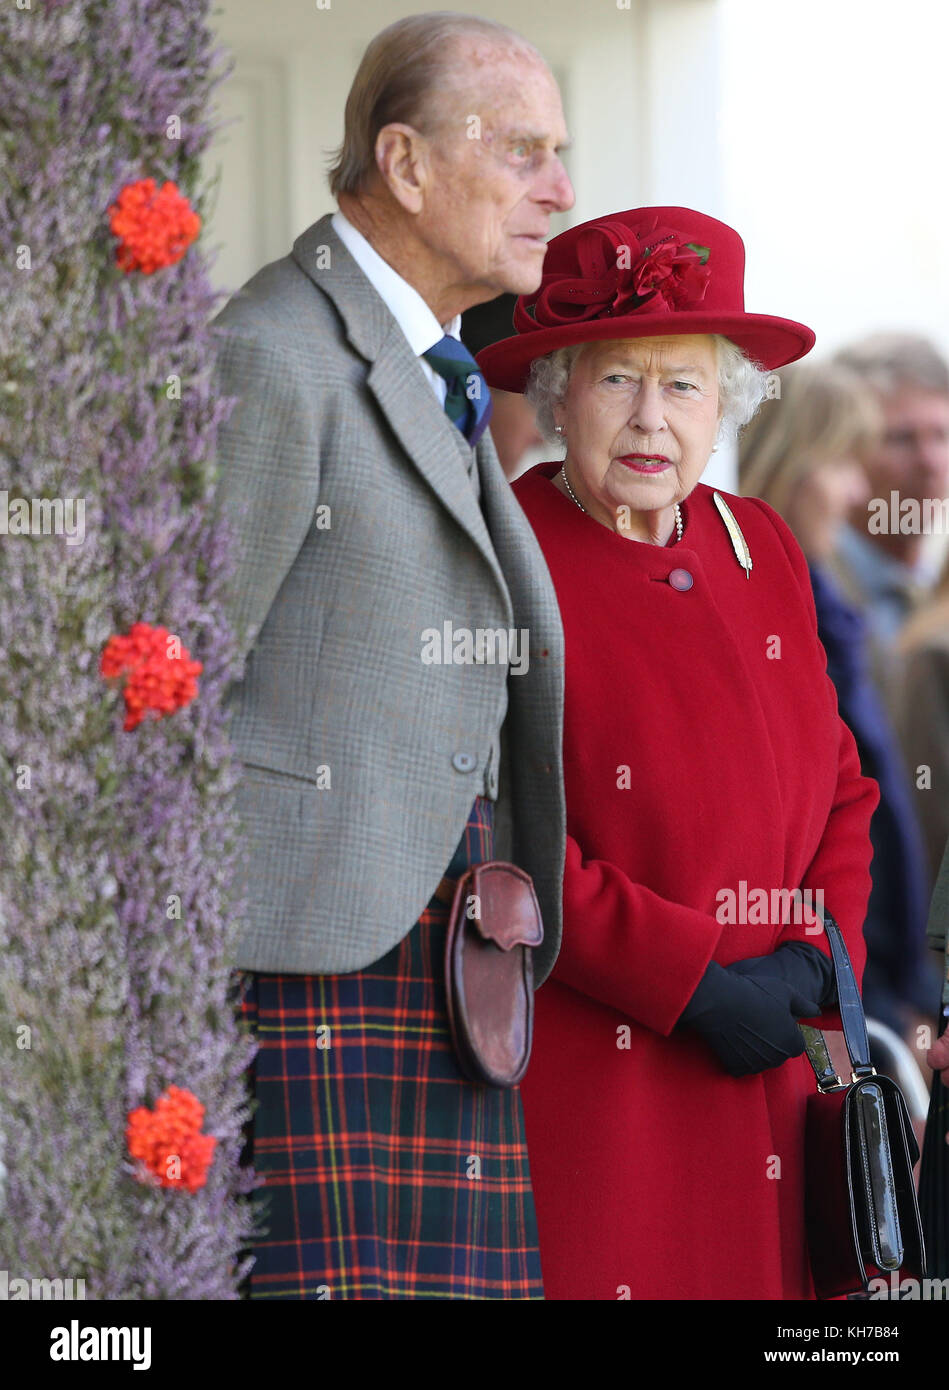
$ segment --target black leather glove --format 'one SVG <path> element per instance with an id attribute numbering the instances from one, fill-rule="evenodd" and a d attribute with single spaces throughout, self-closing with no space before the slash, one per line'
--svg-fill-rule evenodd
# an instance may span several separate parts
<path id="1" fill-rule="evenodd" d="M 832 959 L 811 943 L 797 941 L 783 944 L 773 954 L 740 960 L 726 967 L 730 972 L 753 977 L 761 982 L 767 978 L 778 978 L 793 986 L 803 995 L 819 1001 L 821 1008 L 815 1012 L 822 1012 L 836 1003 L 836 979 Z"/>
<path id="2" fill-rule="evenodd" d="M 742 974 L 711 962 L 676 1026 L 691 1027 L 709 1044 L 729 1074 L 736 1077 L 759 1073 L 802 1054 L 804 1050 L 804 1040 L 795 1020 L 800 1017 L 810 1017 L 821 1012 L 820 1004 L 777 976 Z"/>

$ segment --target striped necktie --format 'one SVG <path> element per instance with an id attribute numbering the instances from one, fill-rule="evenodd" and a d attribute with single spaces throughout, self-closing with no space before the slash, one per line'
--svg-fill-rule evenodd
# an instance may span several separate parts
<path id="1" fill-rule="evenodd" d="M 448 388 L 444 408 L 448 417 L 461 431 L 473 448 L 477 444 L 488 425 L 491 416 L 492 400 L 485 380 L 474 359 L 457 339 L 447 335 L 430 349 L 422 354 L 431 367 L 445 380 Z"/>

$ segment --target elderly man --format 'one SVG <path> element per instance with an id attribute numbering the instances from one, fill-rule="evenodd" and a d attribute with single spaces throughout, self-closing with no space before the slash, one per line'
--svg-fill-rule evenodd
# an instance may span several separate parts
<path id="1" fill-rule="evenodd" d="M 415 15 L 386 28 L 367 48 L 347 100 L 344 139 L 329 178 L 340 209 L 309 226 L 286 257 L 261 269 L 218 315 L 220 389 L 240 399 L 220 437 L 220 494 L 233 521 L 237 562 L 233 614 L 247 666 L 230 693 L 233 741 L 244 768 L 237 801 L 246 836 L 248 920 L 236 964 L 244 974 L 243 1009 L 258 1037 L 252 1160 L 264 1183 L 266 1229 L 255 1246 L 251 1298 L 541 1298 L 542 1288 L 519 1091 L 470 1081 L 454 1056 L 446 1002 L 444 954 L 453 885 L 471 863 L 509 859 L 532 876 L 546 933 L 534 956 L 535 985 L 548 975 L 558 950 L 565 827 L 561 769 L 563 642 L 556 599 L 539 547 L 505 480 L 486 429 L 491 401 L 477 366 L 458 340 L 461 311 L 504 292 L 530 292 L 539 285 L 551 214 L 571 207 L 574 195 L 559 155 L 566 138 L 558 88 L 539 52 L 510 29 L 472 16 Z"/>

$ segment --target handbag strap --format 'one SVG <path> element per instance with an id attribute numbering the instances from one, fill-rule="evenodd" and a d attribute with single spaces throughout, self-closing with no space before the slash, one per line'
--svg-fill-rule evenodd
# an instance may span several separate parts
<path id="1" fill-rule="evenodd" d="M 871 1062 L 865 1017 L 856 979 L 844 938 L 836 921 L 828 912 L 819 909 L 829 944 L 836 980 L 838 1003 L 844 1038 L 851 1066 L 851 1082 L 863 1076 L 876 1074 Z M 819 1089 L 823 1091 L 838 1088 L 847 1084 L 837 1076 L 822 1032 L 807 1025 L 800 1025 L 804 1037 L 806 1050 L 816 1076 Z"/>
<path id="2" fill-rule="evenodd" d="M 819 1090 L 824 1091 L 839 1089 L 844 1085 L 837 1073 L 829 1052 L 826 1040 L 822 1031 L 809 1025 L 798 1024 L 804 1037 L 806 1053 L 815 1073 Z"/>

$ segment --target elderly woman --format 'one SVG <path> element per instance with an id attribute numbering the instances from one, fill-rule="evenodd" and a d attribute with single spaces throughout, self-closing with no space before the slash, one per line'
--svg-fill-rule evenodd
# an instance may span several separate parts
<path id="1" fill-rule="evenodd" d="M 516 305 L 515 336 L 484 350 L 478 358 L 491 386 L 526 391 L 566 449 L 564 461 L 540 464 L 512 485 L 541 543 L 557 590 L 566 638 L 564 753 L 568 825 L 562 952 L 537 1000 L 533 1057 L 522 1087 L 546 1296 L 556 1299 L 813 1299 L 804 1228 L 804 1111 L 813 1083 L 797 1020 L 838 1027 L 827 942 L 811 909 L 822 903 L 841 925 L 859 978 L 865 960 L 861 931 L 870 886 L 868 825 L 879 793 L 860 772 L 854 740 L 839 716 L 816 631 L 806 560 L 784 521 L 764 502 L 718 493 L 699 481 L 721 434 L 749 418 L 767 390 L 764 372 L 808 352 L 814 335 L 800 324 L 743 311 L 743 242 L 728 226 L 685 208 L 652 208 L 619 213 L 572 229 L 550 242 L 541 289 Z"/>

